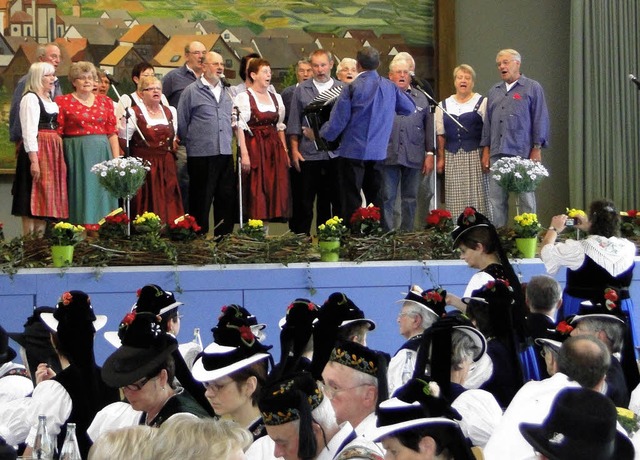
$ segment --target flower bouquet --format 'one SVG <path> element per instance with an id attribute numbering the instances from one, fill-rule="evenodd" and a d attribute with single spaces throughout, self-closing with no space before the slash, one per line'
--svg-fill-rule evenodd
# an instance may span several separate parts
<path id="1" fill-rule="evenodd" d="M 535 213 L 522 213 L 514 217 L 514 229 L 516 234 L 518 238 L 537 238 L 538 234 L 542 228 L 539 222 Z"/>
<path id="2" fill-rule="evenodd" d="M 51 241 L 53 246 L 75 246 L 78 242 L 83 240 L 85 228 L 80 225 L 75 225 L 65 222 L 58 222 L 53 227 L 51 233 Z"/>
<path id="3" fill-rule="evenodd" d="M 372 235 L 382 233 L 380 208 L 371 204 L 366 207 L 358 208 L 353 214 L 350 219 L 351 228 L 353 233 L 361 235 Z"/>
<path id="4" fill-rule="evenodd" d="M 243 235 L 250 238 L 263 241 L 266 237 L 266 233 L 263 221 L 258 219 L 248 219 L 247 223 L 238 230 L 238 234 Z"/>
<path id="5" fill-rule="evenodd" d="M 172 241 L 189 241 L 195 239 L 201 228 L 197 223 L 195 218 L 188 214 L 186 214 L 176 219 L 173 223 L 169 223 L 169 236 Z"/>
<path id="6" fill-rule="evenodd" d="M 154 213 L 150 212 L 145 212 L 141 215 L 137 215 L 133 221 L 133 228 L 136 233 L 143 234 L 153 234 L 158 235 L 162 228 L 162 222 L 159 216 Z"/>
<path id="7" fill-rule="evenodd" d="M 629 436 L 633 436 L 634 433 L 637 432 L 640 427 L 640 421 L 638 415 L 632 411 L 626 408 L 617 407 L 617 418 L 619 423 L 625 430 Z"/>
<path id="8" fill-rule="evenodd" d="M 101 239 L 105 239 L 122 238 L 127 236 L 128 228 L 130 221 L 127 215 L 122 208 L 117 208 L 99 222 L 100 226 L 98 233 Z"/>
<path id="9" fill-rule="evenodd" d="M 91 168 L 91 172 L 97 175 L 100 184 L 112 195 L 117 198 L 130 198 L 135 195 L 143 184 L 145 180 L 147 173 L 150 169 L 150 162 L 136 157 L 119 157 L 96 164 Z"/>
<path id="10" fill-rule="evenodd" d="M 498 159 L 491 167 L 492 178 L 497 181 L 502 188 L 508 192 L 514 192 L 519 193 L 535 191 L 542 179 L 549 176 L 547 169 L 539 162 L 515 156 L 509 156 Z"/>
<path id="11" fill-rule="evenodd" d="M 565 234 L 569 237 L 575 236 L 576 239 L 580 239 L 580 229 L 576 225 L 582 222 L 586 222 L 588 218 L 586 214 L 583 210 L 574 208 L 566 208 L 566 214 L 570 220 L 571 218 L 573 222 L 572 226 L 567 223 L 567 226 L 569 231 Z"/>
<path id="12" fill-rule="evenodd" d="M 621 234 L 625 237 L 636 237 L 640 236 L 640 213 L 635 209 L 633 210 L 629 210 L 625 212 L 621 212 Z"/>

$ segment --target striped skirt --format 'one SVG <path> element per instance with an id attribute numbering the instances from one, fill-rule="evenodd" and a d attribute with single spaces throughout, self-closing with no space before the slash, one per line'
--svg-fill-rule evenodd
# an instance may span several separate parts
<path id="1" fill-rule="evenodd" d="M 484 215 L 489 217 L 488 194 L 489 175 L 482 172 L 481 163 L 481 149 L 466 151 L 460 149 L 456 154 L 445 150 L 445 197 L 446 207 L 451 213 L 454 220 L 463 212 L 466 207 L 471 206 Z"/>

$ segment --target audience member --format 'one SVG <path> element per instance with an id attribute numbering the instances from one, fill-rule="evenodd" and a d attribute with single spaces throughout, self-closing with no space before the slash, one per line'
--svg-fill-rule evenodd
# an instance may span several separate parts
<path id="1" fill-rule="evenodd" d="M 320 135 L 329 141 L 335 141 L 342 134 L 342 142 L 335 152 L 338 157 L 338 177 L 341 188 L 341 209 L 340 216 L 347 222 L 362 203 L 361 190 L 364 194 L 365 202 L 381 207 L 380 192 L 382 182 L 379 163 L 387 157 L 386 149 L 392 132 L 394 114 L 409 115 L 415 111 L 415 105 L 411 99 L 400 91 L 398 87 L 391 82 L 379 76 L 376 71 L 380 63 L 379 51 L 371 47 L 365 47 L 357 53 L 357 67 L 360 72 L 358 76 L 350 86 L 351 90 L 342 92 L 333 107 L 329 121 L 322 126 Z"/>
<path id="2" fill-rule="evenodd" d="M 315 97 L 331 88 L 342 87 L 341 83 L 330 76 L 333 65 L 333 58 L 330 52 L 320 49 L 311 53 L 309 60 L 312 71 L 312 78 L 299 84 L 295 90 L 291 102 L 291 110 L 287 127 L 287 133 L 291 148 L 291 162 L 292 214 L 289 226 L 292 232 L 310 235 L 311 225 L 314 215 L 313 209 L 315 202 L 317 224 L 323 223 L 334 215 L 334 210 L 339 206 L 336 164 L 329 152 L 317 149 L 316 143 L 303 135 L 303 130 L 310 129 L 303 111 Z"/>
<path id="3" fill-rule="evenodd" d="M 107 73 L 103 70 L 98 68 L 97 70 L 98 82 L 98 87 L 97 91 L 99 95 L 109 96 L 108 93 L 111 86 L 111 82 L 108 77 Z"/>
<path id="4" fill-rule="evenodd" d="M 488 174 L 490 166 L 503 157 L 517 156 L 537 162 L 542 161 L 541 149 L 548 146 L 549 138 L 549 117 L 543 90 L 539 83 L 522 75 L 520 71 L 521 55 L 514 49 L 503 49 L 496 55 L 496 63 L 502 82 L 493 86 L 489 91 L 487 97 L 487 111 L 480 144 L 483 148 L 481 160 L 483 171 Z M 489 202 L 493 224 L 498 228 L 507 225 L 508 211 L 508 193 L 494 180 L 489 180 Z M 526 192 L 518 194 L 519 210 L 525 213 L 536 213 L 535 192 Z M 510 122 L 515 119 L 518 123 Z"/>
<path id="5" fill-rule="evenodd" d="M 220 80 L 224 70 L 224 61 L 220 53 L 210 52 L 204 56 L 202 65 L 203 73 L 198 80 L 184 89 L 178 107 L 178 136 L 186 147 L 189 178 L 189 211 L 200 225 L 202 234 L 209 234 L 209 215 L 212 204 L 214 208 L 214 233 L 217 238 L 232 232 L 236 214 L 236 176 L 234 172 L 232 152 L 232 137 L 231 114 L 234 103 Z"/>
<path id="6" fill-rule="evenodd" d="M 9 337 L 4 328 L 0 325 L 0 404 L 30 395 L 34 387 L 27 370 L 23 365 L 13 362 L 17 355 L 15 351 L 8 344 Z"/>
<path id="7" fill-rule="evenodd" d="M 113 430 L 106 432 L 98 438 L 92 446 L 89 452 L 88 460 L 103 460 L 122 459 L 153 460 L 152 450 L 158 434 L 158 429 L 144 425 L 138 425 Z"/>
<path id="8" fill-rule="evenodd" d="M 291 103 L 295 89 L 299 86 L 299 84 L 307 80 L 312 77 L 312 68 L 308 58 L 303 58 L 296 62 L 295 68 L 296 84 L 288 86 L 282 90 L 281 95 L 285 108 L 285 117 L 284 122 L 288 127 L 288 120 L 290 113 Z"/>

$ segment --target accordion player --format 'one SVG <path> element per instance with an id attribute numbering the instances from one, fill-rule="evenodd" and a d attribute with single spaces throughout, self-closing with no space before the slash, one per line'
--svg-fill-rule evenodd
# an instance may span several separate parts
<path id="1" fill-rule="evenodd" d="M 320 127 L 329 120 L 331 111 L 344 86 L 338 86 L 329 89 L 321 93 L 312 100 L 303 110 L 303 114 L 309 126 L 314 131 L 316 149 L 320 151 L 332 151 L 337 149 L 340 143 L 340 137 L 334 141 L 328 141 L 320 137 Z"/>

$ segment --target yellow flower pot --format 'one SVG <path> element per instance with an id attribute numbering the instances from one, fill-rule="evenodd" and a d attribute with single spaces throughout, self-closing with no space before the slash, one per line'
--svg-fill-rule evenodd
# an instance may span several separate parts
<path id="1" fill-rule="evenodd" d="M 52 262 L 54 267 L 63 267 L 71 265 L 73 260 L 74 246 L 69 245 L 67 246 L 51 246 L 52 258 Z"/>
<path id="2" fill-rule="evenodd" d="M 516 238 L 515 240 L 517 249 L 521 252 L 524 258 L 535 258 L 537 249 L 537 238 Z"/>
<path id="3" fill-rule="evenodd" d="M 340 244 L 340 240 L 332 240 L 328 241 L 318 241 L 318 244 L 321 257 L 321 261 L 326 262 L 337 262 L 339 259 Z"/>

